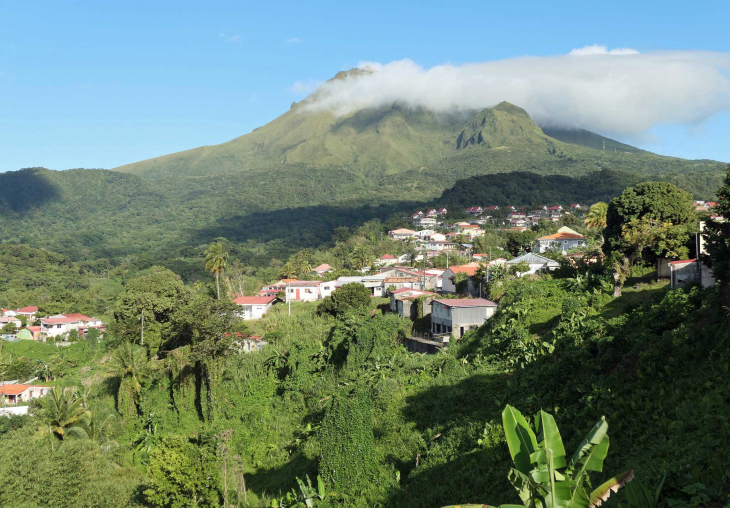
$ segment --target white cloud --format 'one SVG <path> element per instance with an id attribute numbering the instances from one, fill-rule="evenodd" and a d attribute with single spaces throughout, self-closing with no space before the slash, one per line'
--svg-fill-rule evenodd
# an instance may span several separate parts
<path id="1" fill-rule="evenodd" d="M 461 65 L 444 64 L 427 69 L 407 59 L 387 63 L 362 62 L 358 67 L 373 70 L 372 74 L 327 82 L 321 85 L 316 96 L 307 107 L 314 110 L 329 109 L 340 115 L 367 108 L 388 106 L 396 102 L 414 107 L 425 107 L 436 111 L 475 110 L 507 101 L 522 107 L 540 124 L 584 128 L 608 134 L 641 136 L 658 124 L 696 124 L 723 110 L 730 110 L 730 54 L 692 51 L 672 51 L 641 54 L 628 48 L 609 50 L 602 46 L 589 46 L 564 55 L 545 57 L 523 57 Z M 304 93 L 309 89 L 299 81 L 293 88 Z"/>
<path id="2" fill-rule="evenodd" d="M 317 90 L 321 86 L 323 85 L 323 82 L 315 80 L 309 80 L 307 81 L 296 81 L 288 90 L 293 93 L 300 95 L 307 95 Z"/>
<path id="3" fill-rule="evenodd" d="M 228 41 L 229 42 L 239 44 L 241 43 L 241 36 L 239 35 L 232 35 L 232 36 L 221 32 L 220 34 L 219 32 L 219 37 Z"/>
<path id="4" fill-rule="evenodd" d="M 607 55 L 631 55 L 640 54 L 637 50 L 629 48 L 617 48 L 608 50 L 607 46 L 595 44 L 594 45 L 573 49 L 568 55 L 575 56 Z"/>
<path id="5" fill-rule="evenodd" d="M 285 39 L 285 42 L 292 44 L 298 44 L 302 42 L 303 41 L 299 38 L 293 37 L 295 38 L 291 38 Z"/>

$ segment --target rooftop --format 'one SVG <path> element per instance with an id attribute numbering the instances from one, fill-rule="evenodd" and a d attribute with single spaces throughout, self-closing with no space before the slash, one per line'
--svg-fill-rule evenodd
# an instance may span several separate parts
<path id="1" fill-rule="evenodd" d="M 479 298 L 474 299 L 447 299 L 443 300 L 439 299 L 433 301 L 448 307 L 466 308 L 467 307 L 496 307 L 499 305 L 494 302 L 485 299 Z"/>
<path id="2" fill-rule="evenodd" d="M 233 303 L 240 305 L 267 305 L 278 298 L 275 296 L 252 296 L 248 297 L 244 296 L 241 296 L 233 300 Z"/>

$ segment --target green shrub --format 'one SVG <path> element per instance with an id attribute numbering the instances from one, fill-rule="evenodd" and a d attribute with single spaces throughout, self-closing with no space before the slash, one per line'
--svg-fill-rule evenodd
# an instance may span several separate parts
<path id="1" fill-rule="evenodd" d="M 219 485 L 220 481 L 215 452 L 204 443 L 193 443 L 186 439 L 178 437 L 171 437 L 163 440 L 160 446 L 151 451 L 147 471 L 150 486 L 144 493 L 146 500 L 151 506 L 169 508 L 179 508 L 191 506 L 200 507 L 216 507 L 220 505 Z"/>
<path id="2" fill-rule="evenodd" d="M 320 474 L 330 488 L 340 494 L 354 494 L 367 488 L 375 478 L 378 464 L 375 448 L 372 419 L 372 401 L 365 386 L 358 386 L 352 394 L 336 396 L 324 419 L 319 435 L 321 446 L 321 455 L 319 467 Z"/>
<path id="3" fill-rule="evenodd" d="M 336 317 L 343 315 L 352 310 L 368 308 L 371 301 L 371 296 L 370 292 L 363 284 L 357 283 L 348 283 L 333 292 L 331 296 L 325 298 L 318 306 L 317 311 L 319 315 L 326 314 L 330 314 Z"/>

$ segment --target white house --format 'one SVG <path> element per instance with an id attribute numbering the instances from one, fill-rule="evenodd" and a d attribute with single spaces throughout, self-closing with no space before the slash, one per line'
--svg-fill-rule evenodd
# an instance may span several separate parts
<path id="1" fill-rule="evenodd" d="M 421 228 L 435 227 L 437 225 L 437 221 L 434 217 L 424 216 L 419 216 L 413 218 L 413 223 L 416 227 Z"/>
<path id="2" fill-rule="evenodd" d="M 567 227 L 561 227 L 557 233 L 550 235 L 541 237 L 536 239 L 535 250 L 538 253 L 543 253 L 552 250 L 563 252 L 582 247 L 586 245 L 586 238 L 575 231 Z"/>
<path id="3" fill-rule="evenodd" d="M 10 316 L 6 316 L 8 317 L 0 317 L 0 330 L 9 324 L 12 324 L 16 329 L 20 328 L 22 326 L 22 322 L 16 317 Z"/>
<path id="4" fill-rule="evenodd" d="M 331 295 L 335 288 L 336 281 L 330 281 L 326 282 L 318 281 L 292 281 L 287 284 L 286 291 L 286 301 L 317 301 Z"/>
<path id="5" fill-rule="evenodd" d="M 16 316 L 23 316 L 29 321 L 34 321 L 38 310 L 38 306 L 27 306 L 16 310 Z"/>
<path id="6" fill-rule="evenodd" d="M 7 383 L 0 385 L 0 396 L 5 404 L 16 404 L 45 396 L 51 388 L 50 386 L 32 385 L 17 383 Z"/>
<path id="7" fill-rule="evenodd" d="M 437 240 L 429 240 L 423 244 L 424 248 L 428 251 L 436 251 L 438 252 L 446 250 L 450 250 L 456 248 L 457 244 L 456 243 L 442 240 L 441 241 Z"/>
<path id="8" fill-rule="evenodd" d="M 399 263 L 399 259 L 389 254 L 384 254 L 383 256 L 379 257 L 377 261 L 376 262 L 378 266 L 391 266 Z"/>
<path id="9" fill-rule="evenodd" d="M 479 215 L 483 213 L 484 211 L 483 207 L 477 206 L 473 206 L 475 207 L 470 207 L 466 208 L 465 212 L 469 214 L 475 215 Z"/>
<path id="10" fill-rule="evenodd" d="M 87 316 L 79 313 L 73 314 L 59 314 L 40 319 L 41 325 L 41 333 L 48 337 L 55 337 L 75 330 L 82 334 L 86 332 L 90 328 L 104 329 L 104 324 L 100 319 Z"/>
<path id="11" fill-rule="evenodd" d="M 328 264 L 324 263 L 312 269 L 312 272 L 319 274 L 317 275 L 322 275 L 327 273 L 331 273 L 334 269 Z"/>
<path id="12" fill-rule="evenodd" d="M 16 312 L 14 310 L 8 309 L 2 309 L 0 312 L 0 317 L 14 317 L 16 316 Z"/>
<path id="13" fill-rule="evenodd" d="M 525 272 L 518 272 L 518 276 L 520 276 L 543 273 L 547 271 L 552 271 L 559 267 L 559 263 L 551 259 L 532 253 L 527 253 L 510 260 L 505 263 L 509 266 L 525 263 L 529 264 L 529 270 Z"/>
<path id="14" fill-rule="evenodd" d="M 414 237 L 417 239 L 421 240 L 426 239 L 431 235 L 435 233 L 436 232 L 432 229 L 426 229 L 415 232 Z"/>
<path id="15" fill-rule="evenodd" d="M 485 299 L 455 299 L 433 300 L 431 304 L 432 308 L 431 315 L 431 333 L 436 334 L 449 334 L 456 338 L 462 337 L 466 331 L 478 328 L 488 319 L 493 316 L 498 306 L 497 304 Z"/>
<path id="16" fill-rule="evenodd" d="M 260 319 L 264 317 L 274 305 L 277 299 L 277 296 L 240 296 L 233 300 L 234 303 L 240 306 L 239 317 L 245 320 Z"/>
<path id="17" fill-rule="evenodd" d="M 404 228 L 400 228 L 398 229 L 389 231 L 388 235 L 395 240 L 406 240 L 412 238 L 416 232 L 412 230 Z"/>
<path id="18" fill-rule="evenodd" d="M 672 290 L 695 282 L 700 284 L 703 288 L 714 286 L 716 280 L 713 275 L 711 268 L 697 259 L 682 260 L 669 262 L 670 272 L 670 282 Z"/>

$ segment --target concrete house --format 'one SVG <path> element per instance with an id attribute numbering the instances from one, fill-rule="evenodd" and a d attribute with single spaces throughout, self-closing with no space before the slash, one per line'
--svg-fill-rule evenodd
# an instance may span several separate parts
<path id="1" fill-rule="evenodd" d="M 586 237 L 567 227 L 561 227 L 557 233 L 542 237 L 536 239 L 535 248 L 535 252 L 542 253 L 552 250 L 563 252 L 582 247 L 586 245 Z"/>
<path id="2" fill-rule="evenodd" d="M 703 263 L 698 259 L 690 259 L 686 260 L 680 260 L 669 262 L 670 274 L 670 282 L 672 290 L 683 287 L 691 283 L 699 283 L 704 288 L 714 286 L 716 280 L 713 275 L 710 267 Z"/>
<path id="3" fill-rule="evenodd" d="M 38 310 L 38 306 L 27 306 L 16 310 L 16 316 L 24 316 L 28 322 L 34 321 L 36 317 Z"/>
<path id="4" fill-rule="evenodd" d="M 432 300 L 431 321 L 431 333 L 436 334 L 450 334 L 455 338 L 461 338 L 465 332 L 479 327 L 488 319 L 493 316 L 498 306 L 497 304 L 485 299 L 468 299 L 440 300 Z"/>
<path id="5" fill-rule="evenodd" d="M 388 235 L 395 240 L 406 240 L 412 238 L 416 232 L 412 230 L 404 228 L 400 228 L 398 229 L 389 231 Z"/>
<path id="6" fill-rule="evenodd" d="M 41 333 L 47 337 L 55 337 L 75 330 L 84 335 L 90 328 L 104 329 L 103 323 L 100 319 L 89 317 L 78 313 L 76 314 L 60 314 L 41 318 Z"/>
<path id="7" fill-rule="evenodd" d="M 464 265 L 455 265 L 450 267 L 445 270 L 442 276 L 442 292 L 446 294 L 456 294 L 456 287 L 455 278 L 457 273 L 465 273 L 469 278 L 467 284 L 467 292 L 472 295 L 478 287 L 471 278 L 473 277 L 480 266 L 479 262 L 475 262 Z"/>
<path id="8" fill-rule="evenodd" d="M 274 305 L 277 300 L 277 296 L 240 296 L 233 300 L 235 304 L 239 305 L 240 309 L 238 315 L 245 320 L 260 319 L 264 317 Z"/>
<path id="9" fill-rule="evenodd" d="M 16 404 L 28 401 L 45 396 L 51 388 L 50 386 L 32 385 L 17 383 L 6 383 L 0 386 L 0 396 L 5 404 Z"/>
<path id="10" fill-rule="evenodd" d="M 336 281 L 330 281 L 326 282 L 318 281 L 292 281 L 287 284 L 285 292 L 286 297 L 286 301 L 315 301 L 320 300 L 332 294 L 336 287 Z"/>
<path id="11" fill-rule="evenodd" d="M 0 330 L 9 324 L 12 324 L 16 329 L 20 328 L 22 326 L 22 322 L 16 317 L 0 317 Z"/>
<path id="12" fill-rule="evenodd" d="M 436 293 L 414 289 L 403 288 L 392 292 L 390 296 L 390 307 L 391 311 L 398 313 L 401 317 L 414 320 L 418 317 L 418 299 L 424 297 L 421 301 L 421 315 L 424 316 L 430 315 L 431 311 L 431 301 L 438 296 Z"/>
<path id="13" fill-rule="evenodd" d="M 30 340 L 37 341 L 41 340 L 42 326 L 27 326 L 26 327 L 18 331 L 16 335 L 19 340 Z"/>
<path id="14" fill-rule="evenodd" d="M 532 253 L 527 253 L 510 260 L 506 262 L 507 266 L 515 265 L 523 263 L 527 263 L 529 266 L 529 271 L 517 273 L 519 277 L 534 274 L 539 274 L 557 269 L 560 265 L 557 261 Z"/>
<path id="15" fill-rule="evenodd" d="M 421 228 L 425 228 L 434 227 L 438 225 L 437 220 L 433 217 L 427 216 L 418 216 L 413 218 L 413 223 L 415 227 Z"/>
<path id="16" fill-rule="evenodd" d="M 331 273 L 334 269 L 328 264 L 324 263 L 312 269 L 312 272 L 319 274 L 317 275 L 322 275 L 327 273 Z"/>
<path id="17" fill-rule="evenodd" d="M 386 253 L 377 259 L 376 264 L 379 266 L 389 266 L 397 264 L 399 262 L 398 258 Z"/>

